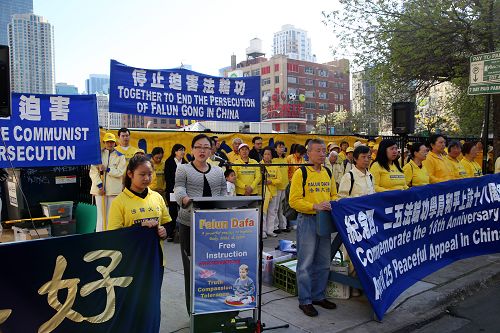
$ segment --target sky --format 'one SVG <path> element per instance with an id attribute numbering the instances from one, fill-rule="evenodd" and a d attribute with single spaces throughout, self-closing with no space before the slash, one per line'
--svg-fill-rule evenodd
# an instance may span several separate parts
<path id="1" fill-rule="evenodd" d="M 149 69 L 164 69 L 178 67 L 182 64 L 191 65 L 194 71 L 217 76 L 219 69 L 230 65 L 230 56 L 235 53 L 238 62 L 246 60 L 245 51 L 253 38 L 260 38 L 267 58 L 272 56 L 273 33 L 281 30 L 281 25 L 290 24 L 307 31 L 312 43 L 312 52 L 320 63 L 334 60 L 330 47 L 335 47 L 334 33 L 322 21 L 322 11 L 328 12 L 336 9 L 337 1 L 257 0 L 252 1 L 224 0 L 169 0 L 122 0 L 118 1 L 102 0 L 34 0 L 34 13 L 45 18 L 54 26 L 56 81 L 76 85 L 82 93 L 89 74 L 109 74 L 110 59 L 114 59 L 127 65 Z"/>

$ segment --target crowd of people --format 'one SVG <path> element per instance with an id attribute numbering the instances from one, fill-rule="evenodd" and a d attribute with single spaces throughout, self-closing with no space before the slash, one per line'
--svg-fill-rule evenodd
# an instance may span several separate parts
<path id="1" fill-rule="evenodd" d="M 277 141 L 271 146 L 264 146 L 262 136 L 252 138 L 251 147 L 240 138 L 232 139 L 232 151 L 223 151 L 218 137 L 205 133 L 195 136 L 191 144 L 190 160 L 186 159 L 186 146 L 174 143 L 169 157 L 163 163 L 164 151 L 162 147 L 154 147 L 149 157 L 140 149 L 130 146 L 130 130 L 123 128 L 118 131 L 118 140 L 112 132 L 103 135 L 102 164 L 91 166 L 90 175 L 92 182 L 91 193 L 94 197 L 98 210 L 96 232 L 139 224 L 146 227 L 157 228 L 160 240 L 175 241 L 176 235 L 180 243 L 185 280 L 186 308 L 190 313 L 190 257 L 192 197 L 245 196 L 263 195 L 262 238 L 275 237 L 280 233 L 292 231 L 291 221 L 296 220 L 298 265 L 297 276 L 300 309 L 308 316 L 319 315 L 314 305 L 333 310 L 337 306 L 325 297 L 330 265 L 330 238 L 317 235 L 315 219 L 318 212 L 331 210 L 330 201 L 339 199 L 362 196 L 385 191 L 406 189 L 456 179 L 482 176 L 480 152 L 482 148 L 479 142 L 447 141 L 443 135 L 432 135 L 427 142 L 416 142 L 400 148 L 394 140 L 385 139 L 377 143 L 356 141 L 352 148 L 347 141 L 326 143 L 319 139 L 309 139 L 304 145 L 294 144 L 288 148 L 283 141 Z M 495 170 L 500 173 L 500 159 Z"/>

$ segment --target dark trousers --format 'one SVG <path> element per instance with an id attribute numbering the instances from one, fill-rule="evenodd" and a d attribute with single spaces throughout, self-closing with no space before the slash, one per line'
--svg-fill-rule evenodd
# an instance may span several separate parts
<path id="1" fill-rule="evenodd" d="M 171 202 L 168 199 L 167 201 L 169 212 L 169 214 L 172 219 L 172 221 L 171 222 L 166 224 L 165 226 L 168 237 L 173 237 L 174 232 L 176 228 L 177 222 L 178 210 L 178 206 L 176 202 L 175 201 Z"/>

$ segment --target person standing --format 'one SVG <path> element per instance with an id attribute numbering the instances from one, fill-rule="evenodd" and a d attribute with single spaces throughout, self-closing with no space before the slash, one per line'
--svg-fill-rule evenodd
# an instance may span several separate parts
<path id="1" fill-rule="evenodd" d="M 259 136 L 257 136 L 252 139 L 253 148 L 250 150 L 249 155 L 250 158 L 256 160 L 256 161 L 261 163 L 263 150 L 262 151 L 263 142 L 263 138 Z"/>
<path id="2" fill-rule="evenodd" d="M 408 163 L 404 165 L 403 170 L 405 176 L 406 184 L 410 187 L 421 186 L 429 184 L 429 175 L 423 163 L 428 153 L 428 149 L 423 142 L 415 142 L 409 147 L 410 159 Z"/>
<path id="3" fill-rule="evenodd" d="M 261 183 L 262 177 L 260 171 L 260 167 L 256 167 L 248 166 L 250 167 L 236 165 L 232 167 L 236 174 L 236 194 L 242 196 L 257 195 L 260 190 L 259 186 Z M 253 164 L 258 165 L 259 163 L 253 159 L 249 158 L 249 146 L 243 142 L 239 147 L 239 159 L 235 160 L 235 164 Z"/>
<path id="4" fill-rule="evenodd" d="M 429 180 L 431 184 L 447 181 L 453 179 L 453 168 L 450 162 L 448 162 L 445 156 L 445 152 L 446 140 L 442 135 L 438 134 L 433 134 L 429 139 L 431 149 L 423 163 L 429 175 Z"/>
<path id="5" fill-rule="evenodd" d="M 380 142 L 379 147 L 375 161 L 371 164 L 370 173 L 373 175 L 375 192 L 378 192 L 407 189 L 404 173 L 399 164 L 398 157 L 398 148 L 396 142 L 391 139 L 385 139 Z"/>
<path id="6" fill-rule="evenodd" d="M 139 150 L 139 148 L 131 146 L 130 143 L 130 130 L 127 128 L 120 128 L 118 131 L 118 141 L 119 145 L 115 149 L 125 156 L 126 164 Z"/>
<path id="7" fill-rule="evenodd" d="M 344 174 L 340 180 L 338 194 L 339 198 L 357 197 L 375 193 L 373 177 L 368 170 L 371 159 L 371 150 L 366 146 L 362 145 L 355 148 L 353 154 L 354 166 L 351 170 Z"/>
<path id="8" fill-rule="evenodd" d="M 298 212 L 297 223 L 297 277 L 299 308 L 308 316 L 313 317 L 319 315 L 313 305 L 318 305 L 327 309 L 336 309 L 336 304 L 327 300 L 325 294 L 330 270 L 331 250 L 330 235 L 320 237 L 317 233 L 316 214 L 321 211 L 331 211 L 330 201 L 337 199 L 337 192 L 335 182 L 326 169 L 322 166 L 326 157 L 326 147 L 324 141 L 319 139 L 311 139 L 308 145 L 309 162 L 314 165 L 298 169 L 292 177 L 289 202 L 291 207 Z M 307 172 L 305 184 L 303 188 L 303 169 Z"/>
<path id="9" fill-rule="evenodd" d="M 462 150 L 464 156 L 460 163 L 463 167 L 467 176 L 464 177 L 469 178 L 478 177 L 482 176 L 482 170 L 481 166 L 477 163 L 476 159 L 478 152 L 478 142 L 470 141 L 464 143 Z"/>
<path id="10" fill-rule="evenodd" d="M 243 143 L 241 138 L 234 138 L 232 142 L 232 147 L 233 151 L 229 152 L 227 155 L 228 160 L 229 162 L 234 164 L 237 159 L 239 159 L 239 154 L 238 150 L 240 145 Z"/>
<path id="11" fill-rule="evenodd" d="M 305 164 L 306 162 L 304 158 L 304 155 L 305 157 L 307 151 L 305 147 L 299 144 L 295 147 L 295 148 L 293 153 L 287 156 L 286 161 L 289 164 Z M 288 177 L 291 182 L 292 177 L 294 173 L 300 166 L 297 166 L 291 165 L 289 166 L 288 167 Z"/>
<path id="12" fill-rule="evenodd" d="M 343 167 L 342 163 L 338 157 L 338 152 L 332 149 L 329 155 L 328 154 L 329 165 L 332 172 L 332 174 L 336 182 L 338 187 L 340 183 L 340 181 L 344 173 L 343 172 Z"/>
<path id="13" fill-rule="evenodd" d="M 466 177 L 466 172 L 463 166 L 460 162 L 461 159 L 463 159 L 462 152 L 462 143 L 456 140 L 451 140 L 448 146 L 448 153 L 445 158 L 445 161 L 447 161 L 452 172 L 450 179 L 461 179 Z"/>
<path id="14" fill-rule="evenodd" d="M 347 150 L 349 146 L 349 143 L 346 141 L 342 141 L 340 145 L 339 159 L 340 158 L 343 162 L 347 157 Z"/>
<path id="15" fill-rule="evenodd" d="M 165 183 L 164 170 L 165 166 L 162 160 L 164 155 L 164 151 L 162 147 L 154 147 L 151 152 L 151 159 L 154 169 L 153 178 L 150 185 L 150 189 L 159 193 L 165 198 Z"/>
<path id="16" fill-rule="evenodd" d="M 281 174 L 281 181 L 277 188 L 278 205 L 277 220 L 277 229 L 273 232 L 278 234 L 282 232 L 290 232 L 290 230 L 287 226 L 287 220 L 284 214 L 285 206 L 285 202 L 288 202 L 288 198 L 286 196 L 286 190 L 289 184 L 288 171 L 288 166 L 278 166 Z M 272 159 L 274 164 L 287 164 L 285 156 L 285 151 L 286 149 L 284 141 L 275 141 L 276 153 L 276 157 Z"/>
<path id="17" fill-rule="evenodd" d="M 188 164 L 187 160 L 184 158 L 185 154 L 185 147 L 181 144 L 175 144 L 172 148 L 170 156 L 166 159 L 165 164 L 164 170 L 165 180 L 165 196 L 168 206 L 170 215 L 174 223 L 168 225 L 167 234 L 168 234 L 167 241 L 170 242 L 174 241 L 176 235 L 175 230 L 178 230 L 177 221 L 178 212 L 179 208 L 175 200 L 172 200 L 171 196 L 174 192 L 175 182 L 175 178 L 177 167 L 182 164 Z"/>
<path id="18" fill-rule="evenodd" d="M 262 238 L 273 237 L 277 237 L 277 235 L 274 231 L 278 231 L 279 221 L 277 216 L 278 212 L 279 198 L 277 195 L 277 189 L 281 182 L 281 172 L 278 166 L 273 166 L 273 150 L 270 146 L 263 149 L 263 160 L 260 162 L 265 166 L 266 178 L 261 181 L 265 181 L 264 186 L 264 204 L 263 231 Z"/>
<path id="19" fill-rule="evenodd" d="M 180 244 L 184 273 L 186 308 L 189 314 L 191 308 L 190 271 L 191 241 L 191 223 L 193 210 L 192 197 L 221 197 L 226 195 L 227 186 L 223 171 L 220 167 L 210 165 L 206 162 L 210 155 L 212 146 L 212 142 L 206 134 L 199 134 L 193 138 L 191 145 L 192 153 L 194 160 L 187 164 L 179 164 L 176 171 L 174 193 L 176 202 L 180 206 L 180 210 L 177 219 L 180 224 L 179 229 Z"/>
<path id="20" fill-rule="evenodd" d="M 95 197 L 97 212 L 96 231 L 107 231 L 109 211 L 113 200 L 121 193 L 123 186 L 122 182 L 126 167 L 125 156 L 115 149 L 116 143 L 116 138 L 114 134 L 110 133 L 106 133 L 103 137 L 104 147 L 101 151 L 101 164 L 97 165 L 91 165 L 89 175 L 92 181 L 90 193 Z"/>
<path id="21" fill-rule="evenodd" d="M 227 162 L 228 160 L 228 158 L 226 154 L 222 149 L 221 147 L 221 143 L 218 136 L 212 136 L 213 141 L 214 139 L 215 145 L 215 156 L 217 156 L 223 159 Z"/>

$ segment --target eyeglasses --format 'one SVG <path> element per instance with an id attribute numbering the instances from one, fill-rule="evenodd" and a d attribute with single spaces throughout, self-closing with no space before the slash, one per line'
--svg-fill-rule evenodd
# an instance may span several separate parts
<path id="1" fill-rule="evenodd" d="M 200 151 L 205 150 L 209 150 L 212 148 L 209 146 L 194 146 L 193 149 L 200 150 Z"/>

